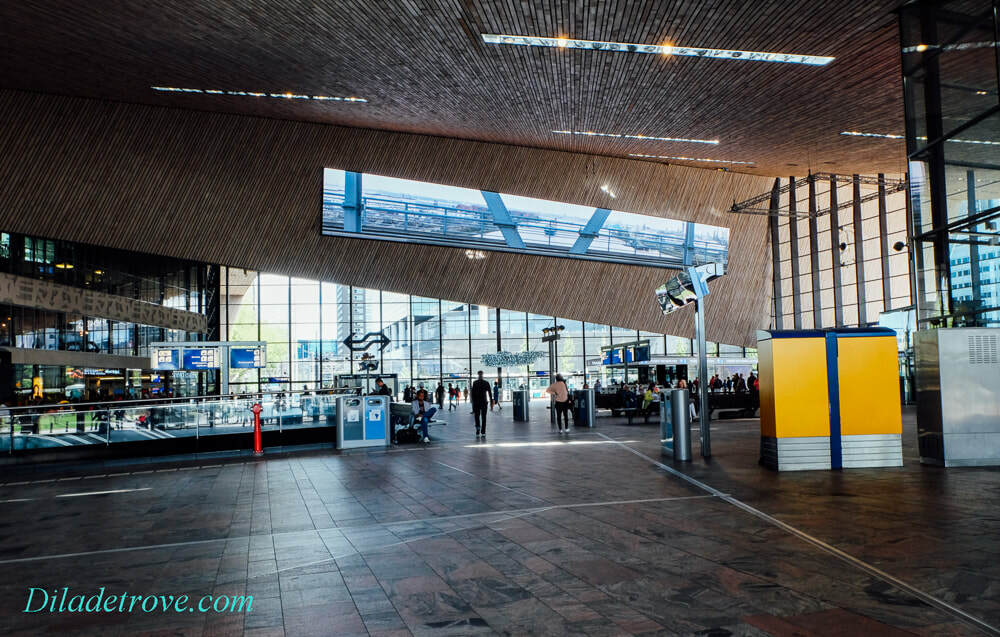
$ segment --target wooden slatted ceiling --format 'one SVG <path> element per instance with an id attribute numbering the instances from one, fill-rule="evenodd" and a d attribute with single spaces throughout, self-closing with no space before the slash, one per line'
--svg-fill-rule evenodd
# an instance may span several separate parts
<path id="1" fill-rule="evenodd" d="M 686 336 L 693 334 L 690 311 L 663 319 L 652 291 L 674 273 L 661 269 L 489 252 L 485 261 L 468 261 L 463 250 L 320 236 L 323 166 L 506 192 L 598 207 L 609 203 L 600 186 L 608 183 L 618 195 L 616 209 L 730 227 L 730 273 L 715 284 L 708 306 L 708 339 L 738 345 L 753 345 L 753 333 L 766 318 L 770 292 L 770 267 L 766 217 L 728 214 L 730 204 L 770 187 L 768 178 L 595 156 L 488 143 L 0 90 L 0 229 L 298 276 Z"/>
<path id="2" fill-rule="evenodd" d="M 236 4 L 203 0 L 167 0 L 142 4 L 127 0 L 68 3 L 61 0 L 21 0 L 0 5 L 1 87 L 443 136 L 615 156 L 633 153 L 754 161 L 743 171 L 779 176 L 808 169 L 847 173 L 904 172 L 904 150 L 901 141 L 840 137 L 843 129 L 901 134 L 903 126 L 898 46 L 894 10 L 899 0 L 767 0 L 613 0 L 605 2 L 558 0 L 414 0 L 395 3 L 334 0 L 250 0 Z M 481 32 L 573 37 L 587 39 L 832 55 L 837 61 L 821 67 L 482 44 Z M 318 103 L 279 99 L 154 93 L 151 85 L 364 96 L 369 104 Z M 552 135 L 552 129 L 591 130 L 721 140 L 720 146 Z"/>

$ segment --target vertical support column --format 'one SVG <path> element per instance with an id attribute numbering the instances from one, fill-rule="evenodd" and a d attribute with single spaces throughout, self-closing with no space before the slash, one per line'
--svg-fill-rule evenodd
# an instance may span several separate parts
<path id="1" fill-rule="evenodd" d="M 981 285 L 981 278 L 979 258 L 978 235 L 968 235 L 969 243 L 971 286 L 971 293 L 974 306 L 982 306 Z M 967 170 L 967 216 L 973 216 L 977 211 L 976 180 L 974 170 Z M 977 226 L 970 228 L 975 231 Z"/>
<path id="2" fill-rule="evenodd" d="M 707 393 L 707 351 L 705 330 L 704 299 L 698 299 L 695 303 L 695 328 L 698 351 L 699 365 L 699 389 L 698 394 L 701 453 L 703 458 L 709 458 L 711 454 L 710 427 Z"/>
<path id="3" fill-rule="evenodd" d="M 840 228 L 839 218 L 838 183 L 835 175 L 830 176 L 830 224 L 831 262 L 833 278 L 833 287 L 835 322 L 836 327 L 844 326 L 843 317 L 843 306 L 841 258 L 839 228 Z"/>
<path id="4" fill-rule="evenodd" d="M 693 254 L 695 230 L 694 223 L 688 221 L 685 225 L 685 240 L 683 248 L 683 266 L 689 266 L 693 265 Z"/>
<path id="5" fill-rule="evenodd" d="M 780 203 L 780 178 L 776 178 L 771 192 L 769 223 L 772 259 L 772 285 L 775 323 L 774 327 L 778 330 L 783 329 L 781 281 L 779 218 L 777 213 Z"/>
<path id="6" fill-rule="evenodd" d="M 884 173 L 878 173 L 878 205 L 880 244 L 880 256 L 882 283 L 883 311 L 890 311 L 892 306 L 891 283 L 891 276 L 889 260 L 889 243 L 887 223 L 887 209 Z"/>
<path id="7" fill-rule="evenodd" d="M 802 329 L 801 310 L 799 253 L 796 203 L 796 186 L 794 177 L 789 177 L 790 186 L 788 195 L 789 199 L 789 226 L 791 265 L 793 308 L 793 321 L 794 329 Z"/>
<path id="8" fill-rule="evenodd" d="M 858 304 L 858 318 L 859 326 L 864 326 L 868 324 L 867 314 L 864 269 L 864 254 L 863 243 L 864 237 L 862 223 L 862 208 L 860 186 L 860 178 L 858 174 L 853 174 L 853 229 L 855 248 L 855 260 L 857 300 Z"/>
<path id="9" fill-rule="evenodd" d="M 927 148 L 928 178 L 930 182 L 930 195 L 935 286 L 940 301 L 937 313 L 947 315 L 953 314 L 949 237 L 947 229 L 948 221 L 945 155 L 943 141 L 934 142 L 944 136 L 941 95 L 939 55 L 932 50 L 923 55 L 922 65 L 924 70 L 924 105 L 927 141 L 934 143 Z M 932 3 L 926 3 L 921 8 L 921 42 L 934 45 L 939 43 L 937 24 L 937 7 Z M 950 325 L 949 319 L 942 327 Z"/>
<path id="10" fill-rule="evenodd" d="M 813 315 L 813 328 L 822 328 L 822 307 L 820 289 L 819 255 L 818 236 L 818 226 L 815 181 L 814 176 L 810 173 L 808 178 L 809 214 L 810 261 Z"/>
<path id="11" fill-rule="evenodd" d="M 348 232 L 361 232 L 362 228 L 361 218 L 362 214 L 362 177 L 360 173 L 352 172 L 345 172 L 345 196 L 343 208 L 344 208 L 344 229 Z"/>
<path id="12" fill-rule="evenodd" d="M 498 306 L 495 311 L 496 325 L 496 341 L 497 351 L 500 352 L 502 347 L 501 336 L 501 329 L 500 324 L 501 310 Z M 502 369 L 499 365 L 497 368 L 497 379 L 501 379 L 502 375 Z"/>

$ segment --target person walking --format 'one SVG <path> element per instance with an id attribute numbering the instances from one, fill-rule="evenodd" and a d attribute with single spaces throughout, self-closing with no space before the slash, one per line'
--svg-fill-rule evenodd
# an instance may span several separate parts
<path id="1" fill-rule="evenodd" d="M 442 382 L 439 383 L 435 391 L 436 396 L 436 402 L 441 410 L 444 408 L 444 402 L 445 390 Z"/>
<path id="2" fill-rule="evenodd" d="M 493 402 L 491 405 L 491 412 L 493 409 L 493 405 L 496 405 L 497 409 L 502 411 L 501 397 L 502 391 L 500 380 L 501 379 L 497 379 L 493 385 Z"/>
<path id="3" fill-rule="evenodd" d="M 557 374 L 554 382 L 544 391 L 552 396 L 553 403 L 553 407 L 556 411 L 556 423 L 560 433 L 565 432 L 569 433 L 569 418 L 568 414 L 570 403 L 568 388 L 561 374 Z M 563 423 L 565 423 L 565 429 L 563 429 Z"/>
<path id="4" fill-rule="evenodd" d="M 458 409 L 456 403 L 458 395 L 458 389 L 449 383 L 448 391 L 449 401 L 449 411 Z"/>
<path id="5" fill-rule="evenodd" d="M 466 402 L 467 401 L 469 400 L 469 389 L 467 385 L 463 390 L 463 398 Z"/>
<path id="6" fill-rule="evenodd" d="M 486 420 L 487 408 L 490 404 L 493 398 L 490 383 L 484 379 L 484 374 L 481 370 L 477 372 L 478 379 L 473 382 L 471 394 L 473 413 L 475 418 L 476 434 L 477 438 L 486 436 Z"/>

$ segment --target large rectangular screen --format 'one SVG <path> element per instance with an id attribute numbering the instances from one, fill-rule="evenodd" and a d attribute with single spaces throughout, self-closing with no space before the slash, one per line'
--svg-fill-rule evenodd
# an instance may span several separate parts
<path id="1" fill-rule="evenodd" d="M 325 168 L 322 221 L 322 233 L 329 235 L 451 246 L 479 250 L 496 250 L 671 268 L 714 262 L 727 262 L 729 229 L 620 211 L 609 208 L 598 208 L 446 185 Z"/>

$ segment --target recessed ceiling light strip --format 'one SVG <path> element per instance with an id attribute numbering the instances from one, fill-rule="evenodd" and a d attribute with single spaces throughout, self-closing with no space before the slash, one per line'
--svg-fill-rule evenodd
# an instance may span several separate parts
<path id="1" fill-rule="evenodd" d="M 771 52 L 749 51 L 676 46 L 668 44 L 658 45 L 541 37 L 493 34 L 481 34 L 484 43 L 559 48 L 571 48 L 589 50 L 653 54 L 720 59 L 787 63 L 823 66 L 833 61 L 834 57 Z"/>
<path id="2" fill-rule="evenodd" d="M 755 162 L 730 160 L 726 160 L 705 158 L 696 158 L 680 156 L 670 156 L 632 153 L 628 153 L 630 157 L 683 161 L 732 164 L 747 165 L 754 165 Z"/>
<path id="3" fill-rule="evenodd" d="M 278 93 L 229 90 L 191 88 L 160 86 L 150 86 L 152 90 L 163 92 L 237 96 L 262 97 L 319 101 L 356 102 L 364 103 L 369 101 L 365 98 L 317 95 L 299 94 L 290 92 Z"/>
<path id="4" fill-rule="evenodd" d="M 649 141 L 657 141 L 680 142 L 707 144 L 718 145 L 720 140 L 711 140 L 684 138 L 667 137 L 636 134 L 622 134 L 602 132 L 586 131 L 560 130 L 553 130 L 552 133 L 559 134 L 604 137 L 626 139 L 633 139 Z"/>
<path id="5" fill-rule="evenodd" d="M 846 136 L 867 137 L 874 138 L 895 139 L 905 139 L 904 135 L 890 134 L 873 133 L 854 131 L 843 131 L 839 134 Z M 979 145 L 991 145 L 1000 146 L 1000 141 L 984 140 L 975 140 L 967 139 L 954 138 L 945 140 L 949 142 L 972 144 Z M 924 136 L 920 136 L 916 138 L 925 142 L 928 139 Z"/>

